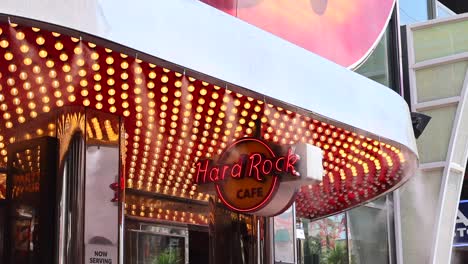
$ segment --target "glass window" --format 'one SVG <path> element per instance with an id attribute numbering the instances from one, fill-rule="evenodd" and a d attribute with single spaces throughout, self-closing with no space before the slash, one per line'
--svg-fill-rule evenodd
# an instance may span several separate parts
<path id="1" fill-rule="evenodd" d="M 274 251 L 275 255 L 275 263 L 295 263 L 294 241 L 295 237 L 294 234 L 295 230 L 293 210 L 294 210 L 294 205 L 287 210 L 283 213 L 275 217 L 274 218 L 274 243 L 275 247 Z"/>
<path id="2" fill-rule="evenodd" d="M 389 59 L 390 57 L 389 40 L 388 42 L 390 31 L 389 26 L 379 42 L 376 47 L 369 56 L 364 63 L 359 66 L 356 70 L 356 72 L 364 76 L 382 84 L 388 87 L 392 87 L 391 76 L 390 63 Z"/>
<path id="3" fill-rule="evenodd" d="M 392 195 L 385 196 L 359 207 L 353 209 L 347 212 L 315 221 L 311 221 L 307 219 L 300 219 L 299 226 L 303 228 L 305 237 L 304 240 L 300 238 L 298 248 L 298 263 L 303 264 L 354 264 L 377 263 L 381 264 L 392 263 L 394 249 L 393 218 Z"/>
<path id="4" fill-rule="evenodd" d="M 127 257 L 127 262 L 133 264 L 147 264 L 160 263 L 183 264 L 188 263 L 187 259 L 188 247 L 188 231 L 186 227 L 181 227 L 147 224 L 140 224 L 140 230 L 129 230 L 127 233 L 127 240 L 130 254 Z"/>
<path id="5" fill-rule="evenodd" d="M 349 244 L 351 263 L 355 264 L 362 263 L 381 263 L 379 264 L 389 263 L 389 248 L 388 239 L 387 216 L 387 209 L 385 205 L 386 196 L 364 206 L 353 209 L 348 212 Z"/>
<path id="6" fill-rule="evenodd" d="M 425 21 L 429 19 L 429 0 L 400 0 L 399 3 L 400 24 L 402 25 L 409 24 L 417 22 Z"/>
<path id="7" fill-rule="evenodd" d="M 457 14 L 451 10 L 439 1 L 436 1 L 436 6 L 437 18 L 438 18 L 448 17 L 453 16 Z"/>
<path id="8" fill-rule="evenodd" d="M 348 258 L 348 254 L 346 224 L 346 219 L 345 214 L 340 214 L 311 222 L 306 219 L 302 219 L 302 223 L 304 228 L 305 238 L 302 242 L 303 248 L 303 254 L 302 263 L 307 264 L 345 264 L 349 263 Z"/>

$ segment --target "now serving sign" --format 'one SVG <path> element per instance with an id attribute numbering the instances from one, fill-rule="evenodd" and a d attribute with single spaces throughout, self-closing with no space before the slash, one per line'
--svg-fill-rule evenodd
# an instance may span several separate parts
<path id="1" fill-rule="evenodd" d="M 118 254 L 117 252 L 117 248 L 114 246 L 101 245 L 93 244 L 88 244 L 86 245 L 85 256 L 85 263 L 88 264 L 116 264 L 118 263 L 117 258 Z"/>

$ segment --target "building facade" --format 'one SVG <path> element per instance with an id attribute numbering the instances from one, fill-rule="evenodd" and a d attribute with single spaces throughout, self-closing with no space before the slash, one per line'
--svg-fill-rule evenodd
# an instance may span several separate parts
<path id="1" fill-rule="evenodd" d="M 50 1 L 32 4 L 28 1 L 7 1 L 0 8 L 0 70 L 2 125 L 1 129 L 2 181 L 0 193 L 7 198 L 3 203 L 2 256 L 7 263 L 87 263 L 98 260 L 125 263 L 219 263 L 334 263 L 399 262 L 406 253 L 402 248 L 405 223 L 393 214 L 403 212 L 403 198 L 396 190 L 414 174 L 418 157 L 408 105 L 398 93 L 403 93 L 398 9 L 394 1 L 386 1 L 379 10 L 381 26 L 369 38 L 358 54 L 341 61 L 320 48 L 360 40 L 351 34 L 347 41 L 333 39 L 333 34 L 323 38 L 325 44 L 318 48 L 301 45 L 301 40 L 276 32 L 263 20 L 252 20 L 251 12 L 265 12 L 246 4 L 241 11 L 231 3 L 246 3 L 250 1 L 222 1 L 229 6 L 215 6 L 221 1 L 206 1 L 223 11 L 197 1 L 88 1 Z M 252 160 L 244 166 L 264 169 L 261 173 L 236 176 L 234 166 L 242 166 L 242 156 Z M 338 13 L 335 5 L 319 6 L 312 0 L 311 11 L 324 16 Z M 281 163 L 294 158 L 291 148 L 306 161 L 293 169 Z M 254 150 L 239 146 L 247 137 Z M 280 8 L 260 1 L 257 7 Z M 368 24 L 357 20 L 356 32 Z M 44 248 L 45 241 L 53 241 L 53 247 Z M 346 18 L 331 16 L 338 24 Z M 364 12 L 367 3 L 372 1 L 359 1 Z M 240 158 L 234 155 L 232 149 L 242 153 Z M 294 21 L 294 16 L 288 16 L 285 21 Z"/>
<path id="2" fill-rule="evenodd" d="M 421 261 L 435 263 L 449 263 L 451 259 L 454 263 L 463 263 L 464 260 L 452 259 L 452 253 L 454 242 L 455 223 L 460 223 L 460 215 L 457 215 L 466 167 L 466 143 L 468 139 L 465 128 L 466 124 L 465 108 L 466 64 L 463 51 L 467 48 L 463 35 L 459 30 L 465 28 L 466 15 L 460 15 L 419 23 L 407 25 L 408 63 L 408 74 L 412 111 L 423 113 L 432 117 L 427 129 L 418 140 L 418 146 L 420 153 L 420 168 L 414 179 L 400 191 L 401 219 L 403 239 L 402 241 L 403 255 L 405 262 Z M 420 203 L 433 206 L 424 206 L 424 210 L 419 212 L 413 208 L 421 208 Z M 417 234 L 422 230 L 427 230 L 423 236 Z"/>

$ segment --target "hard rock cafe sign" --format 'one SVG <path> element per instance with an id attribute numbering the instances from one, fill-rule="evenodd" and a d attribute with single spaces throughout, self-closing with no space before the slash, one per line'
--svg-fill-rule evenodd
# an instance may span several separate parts
<path id="1" fill-rule="evenodd" d="M 200 185 L 212 184 L 220 200 L 230 209 L 237 212 L 268 216 L 276 215 L 287 209 L 294 199 L 298 186 L 292 183 L 302 177 L 299 172 L 300 160 L 299 155 L 295 153 L 293 147 L 285 147 L 274 146 L 256 138 L 242 138 L 229 145 L 216 161 L 210 160 L 200 160 L 196 164 L 195 182 Z"/>

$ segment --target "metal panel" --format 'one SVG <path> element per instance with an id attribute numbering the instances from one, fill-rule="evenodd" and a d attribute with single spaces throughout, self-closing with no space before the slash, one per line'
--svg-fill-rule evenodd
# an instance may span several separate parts
<path id="1" fill-rule="evenodd" d="M 408 27 L 408 43 L 409 73 L 412 102 L 412 110 L 417 111 L 448 108 L 456 104 L 456 111 L 453 123 L 437 129 L 450 133 L 450 140 L 446 148 L 439 150 L 448 153 L 442 160 L 423 164 L 420 166 L 422 175 L 426 176 L 431 168 L 438 168 L 443 171 L 439 190 L 429 190 L 425 187 L 424 192 L 432 196 L 438 193 L 438 201 L 434 212 L 428 212 L 426 207 L 423 219 L 435 219 L 434 223 L 428 228 L 421 227 L 417 232 L 426 234 L 434 231 L 425 243 L 415 244 L 409 249 L 405 247 L 403 252 L 406 257 L 413 256 L 426 259 L 427 263 L 450 263 L 453 240 L 452 231 L 455 225 L 456 213 L 463 177 L 461 177 L 465 169 L 467 157 L 466 146 L 467 136 L 464 130 L 468 113 L 466 104 L 468 97 L 468 72 L 464 71 L 459 72 L 457 78 L 464 80 L 462 87 L 454 87 L 460 92 L 455 96 L 441 98 L 418 104 L 420 95 L 417 85 L 421 83 L 416 82 L 416 70 L 452 64 L 467 60 L 467 53 L 462 50 L 455 51 L 456 54 L 441 54 L 436 58 L 429 57 L 417 63 L 415 54 L 420 46 L 417 42 L 425 41 L 429 38 L 420 39 L 414 38 L 415 32 L 429 32 L 452 25 L 455 26 L 449 31 L 452 35 L 456 31 L 458 35 L 463 33 L 457 31 L 457 27 L 466 29 L 456 24 L 465 23 L 468 18 L 467 14 L 434 20 L 426 22 L 414 24 Z M 401 235 L 411 238 L 413 232 Z M 413 215 L 409 214 L 408 217 L 415 217 L 419 214 L 415 211 Z M 411 249 L 419 251 L 419 255 L 414 254 Z M 413 194 L 422 193 L 421 188 Z M 433 139 L 439 139 L 437 135 L 433 135 Z M 413 209 L 419 206 L 412 204 Z M 449 45 L 454 43 L 443 43 Z M 401 202 L 406 203 L 403 198 Z M 442 75 L 446 78 L 451 77 Z"/>

